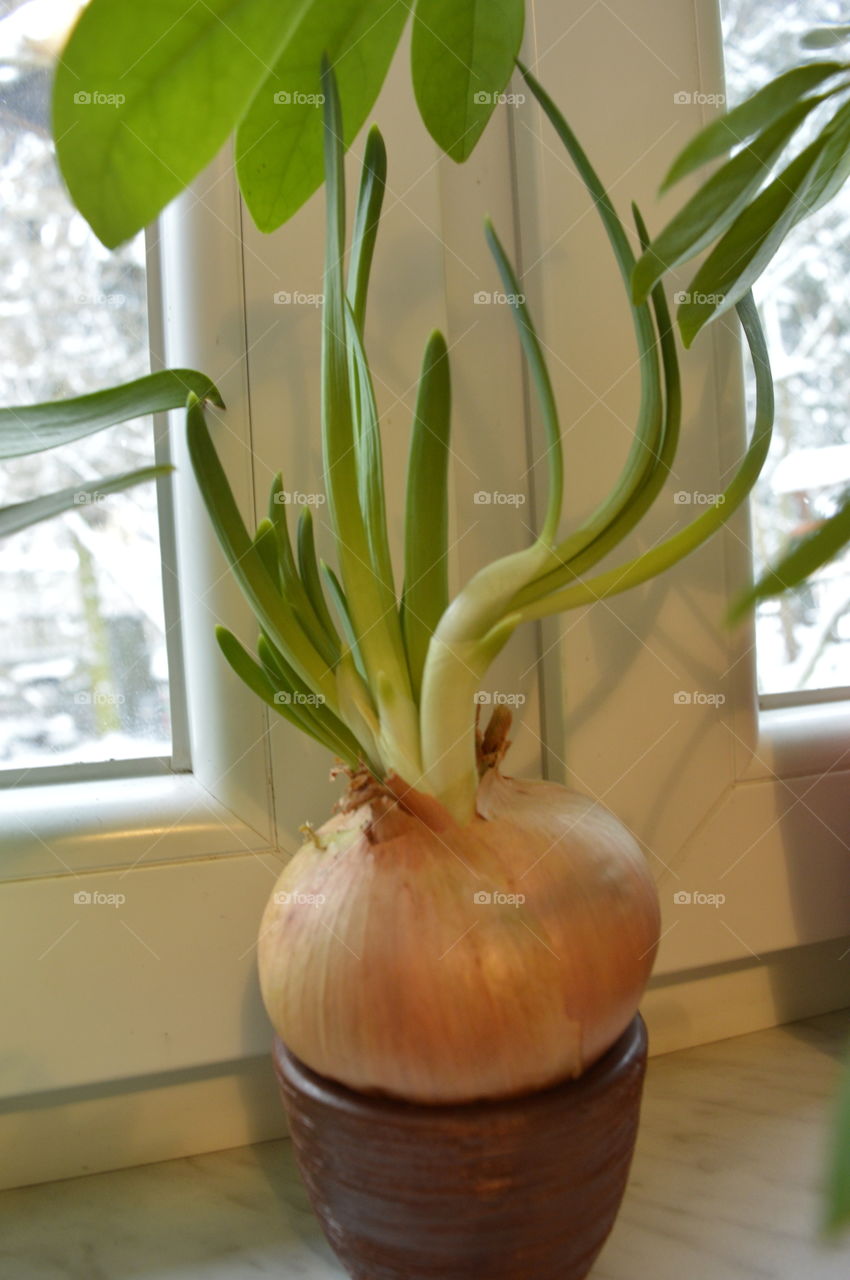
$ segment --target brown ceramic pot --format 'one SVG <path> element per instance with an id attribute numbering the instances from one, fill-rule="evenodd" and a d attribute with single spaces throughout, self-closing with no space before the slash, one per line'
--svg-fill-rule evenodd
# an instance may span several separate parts
<path id="1" fill-rule="evenodd" d="M 638 1014 L 616 1044 L 579 1079 L 514 1099 L 452 1106 L 415 1105 L 355 1092 L 310 1071 L 276 1040 L 274 1058 L 299 1168 L 328 1240 L 353 1280 L 582 1280 L 587 1275 L 613 1225 L 624 1192 L 635 1143 L 647 1052 L 646 1028 Z"/>

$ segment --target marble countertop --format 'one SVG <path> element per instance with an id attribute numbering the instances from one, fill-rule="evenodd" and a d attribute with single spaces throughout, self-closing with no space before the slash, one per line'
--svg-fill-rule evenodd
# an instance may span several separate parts
<path id="1" fill-rule="evenodd" d="M 843 1280 L 850 1274 L 850 1234 L 830 1248 L 817 1242 L 818 1191 L 827 1118 L 850 1025 L 850 1010 L 675 1053 L 650 1060 L 640 1134 L 628 1192 L 618 1222 L 591 1276 L 596 1280 Z M 286 1140 L 0 1193 L 0 1280 L 251 1280 L 266 1275 L 285 1280 L 343 1280 L 344 1274 L 323 1240 L 293 1166 L 289 1144 Z"/>

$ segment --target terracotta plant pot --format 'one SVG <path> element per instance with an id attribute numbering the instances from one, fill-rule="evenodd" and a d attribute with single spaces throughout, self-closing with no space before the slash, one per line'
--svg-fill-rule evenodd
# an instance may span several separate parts
<path id="1" fill-rule="evenodd" d="M 579 1079 L 510 1100 L 447 1106 L 421 1106 L 358 1093 L 309 1071 L 276 1040 L 274 1058 L 299 1168 L 328 1241 L 353 1280 L 579 1280 L 588 1273 L 612 1227 L 624 1193 L 636 1137 L 647 1052 L 646 1028 L 638 1014 L 614 1046 Z"/>

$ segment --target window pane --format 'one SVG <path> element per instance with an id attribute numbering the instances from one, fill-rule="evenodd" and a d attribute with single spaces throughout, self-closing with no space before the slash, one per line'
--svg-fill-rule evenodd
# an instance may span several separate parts
<path id="1" fill-rule="evenodd" d="M 81 502 L 77 510 L 3 541 L 0 551 L 0 770 L 170 754 L 170 720 L 155 486 L 145 484 L 124 494 Z M 5 404 L 32 402 L 85 392 L 149 372 L 144 243 L 141 237 L 117 252 L 106 251 L 72 207 L 57 172 L 49 130 L 51 60 L 63 34 L 49 25 L 69 21 L 74 4 L 6 3 L 0 31 L 0 397 Z M 0 502 L 14 501 L 151 463 L 154 453 L 152 422 L 141 419 L 72 445 L 1 465 Z"/>
<path id="2" fill-rule="evenodd" d="M 777 392 L 776 438 L 755 497 L 753 516 L 757 571 L 774 559 L 789 537 L 806 531 L 831 514 L 850 483 L 850 430 L 847 407 L 850 384 L 850 294 L 846 284 L 850 271 L 850 193 L 846 186 L 834 201 L 800 225 L 783 246 L 754 291 L 765 323 Z M 763 694 L 850 686 L 850 556 L 844 554 L 800 591 L 760 605 L 757 618 L 759 688 Z M 803 0 L 779 5 L 776 0 L 723 0 L 727 90 L 730 107 L 792 64 L 823 55 L 800 50 L 799 37 L 813 27 L 848 20 L 843 0 Z M 816 112 L 798 138 L 805 143 L 824 120 Z"/>

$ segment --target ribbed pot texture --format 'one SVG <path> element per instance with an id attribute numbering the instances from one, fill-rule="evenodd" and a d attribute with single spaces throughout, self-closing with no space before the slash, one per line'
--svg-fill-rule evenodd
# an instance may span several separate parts
<path id="1" fill-rule="evenodd" d="M 353 1280 L 584 1280 L 611 1230 L 623 1196 L 635 1143 L 647 1053 L 646 1028 L 638 1014 L 615 1044 L 580 1078 L 517 1098 L 460 1105 L 417 1105 L 352 1091 L 307 1069 L 276 1039 L 274 1059 L 299 1168 L 326 1237 Z"/>

